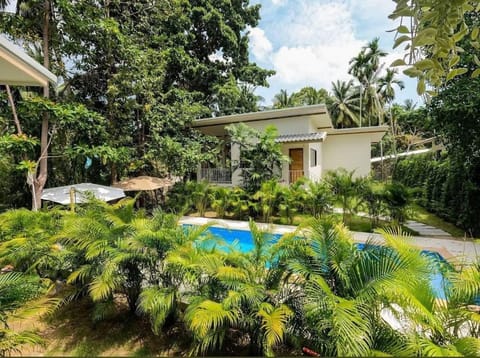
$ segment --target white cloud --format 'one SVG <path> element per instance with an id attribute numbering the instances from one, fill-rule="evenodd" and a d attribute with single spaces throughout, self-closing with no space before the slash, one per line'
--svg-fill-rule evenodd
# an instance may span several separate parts
<path id="1" fill-rule="evenodd" d="M 387 17 L 394 9 L 394 2 L 390 0 L 260 0 L 264 7 L 262 14 L 261 29 L 252 29 L 250 37 L 252 54 L 255 60 L 262 62 L 264 67 L 275 70 L 276 74 L 269 79 L 270 89 L 259 89 L 258 93 L 264 97 L 268 105 L 279 89 L 287 89 L 289 93 L 296 91 L 305 86 L 322 87 L 330 91 L 332 81 L 349 79 L 348 69 L 350 59 L 358 54 L 362 46 L 374 37 L 381 36 L 384 50 L 389 50 L 388 44 L 393 44 L 393 35 L 385 32 L 395 26 Z M 401 57 L 401 53 L 389 54 L 385 61 L 385 69 L 395 59 Z M 275 6 L 283 3 L 284 7 L 272 7 L 272 2 Z"/>
<path id="2" fill-rule="evenodd" d="M 264 30 L 258 27 L 250 29 L 249 38 L 250 42 L 251 50 L 256 59 L 262 61 L 266 59 L 268 55 L 272 52 L 273 48 L 272 44 L 266 36 Z"/>
<path id="3" fill-rule="evenodd" d="M 276 71 L 276 75 L 270 80 L 272 87 L 281 88 L 288 88 L 290 92 L 308 85 L 330 89 L 332 81 L 349 78 L 348 71 L 348 61 L 357 54 L 364 42 L 356 38 L 353 31 L 353 24 L 349 8 L 345 3 L 331 2 L 321 2 L 309 0 L 299 0 L 288 14 L 281 19 L 282 24 L 275 24 L 276 33 L 273 35 L 280 45 L 272 51 L 270 41 L 262 30 L 257 33 L 251 47 L 252 52 L 256 59 L 265 59 L 267 53 L 271 52 L 270 59 L 271 66 Z M 263 43 L 268 43 L 268 46 L 259 46 Z"/>

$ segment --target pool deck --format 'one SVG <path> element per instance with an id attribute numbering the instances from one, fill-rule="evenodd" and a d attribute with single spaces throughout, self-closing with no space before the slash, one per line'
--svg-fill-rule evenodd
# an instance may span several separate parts
<path id="1" fill-rule="evenodd" d="M 480 257 L 480 243 L 475 243 L 471 241 L 454 239 L 414 236 L 411 243 L 423 250 L 435 251 L 439 253 L 446 259 L 457 264 L 476 262 Z M 245 221 L 241 221 L 217 219 L 198 217 L 182 217 L 180 223 L 184 224 L 199 225 L 210 224 L 216 227 L 221 227 L 236 230 L 249 230 L 249 224 Z M 299 229 L 295 226 L 258 223 L 256 224 L 263 230 L 267 230 L 273 233 L 280 234 L 284 234 L 293 232 Z M 352 232 L 353 238 L 356 242 L 363 243 L 370 239 L 382 243 L 383 239 L 380 234 L 360 232 Z"/>

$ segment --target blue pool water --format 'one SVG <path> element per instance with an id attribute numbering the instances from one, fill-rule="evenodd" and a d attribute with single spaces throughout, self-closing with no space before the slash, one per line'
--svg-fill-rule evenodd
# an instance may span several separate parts
<path id="1" fill-rule="evenodd" d="M 214 236 L 222 238 L 229 245 L 234 244 L 237 248 L 243 252 L 248 252 L 253 250 L 253 240 L 250 231 L 242 230 L 233 230 L 215 227 L 210 227 L 207 231 Z M 447 263 L 446 261 L 439 253 L 425 250 L 423 250 L 422 253 L 432 259 L 434 270 L 431 277 L 431 283 L 437 298 L 445 299 L 445 280 L 440 271 L 440 266 Z M 271 237 L 272 243 L 276 241 L 283 235 L 279 234 L 271 234 L 272 238 Z M 364 248 L 365 244 L 357 244 L 360 249 Z"/>

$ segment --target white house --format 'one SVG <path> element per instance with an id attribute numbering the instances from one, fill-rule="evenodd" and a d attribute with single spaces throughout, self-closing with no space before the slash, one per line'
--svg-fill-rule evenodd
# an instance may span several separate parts
<path id="1" fill-rule="evenodd" d="M 221 138 L 225 143 L 224 157 L 216 167 L 211 167 L 200 166 L 198 173 L 198 180 L 204 179 L 216 184 L 237 185 L 241 183 L 240 168 L 232 172 L 232 166 L 240 160 L 240 152 L 238 146 L 230 145 L 225 126 L 236 123 L 243 123 L 262 132 L 270 124 L 277 128 L 279 135 L 277 141 L 282 144 L 283 153 L 291 158 L 291 162 L 282 167 L 282 183 L 292 183 L 303 176 L 315 181 L 319 180 L 327 171 L 343 168 L 350 170 L 355 170 L 355 175 L 364 176 L 370 174 L 371 145 L 380 141 L 389 126 L 378 126 L 343 129 L 334 129 L 325 105 L 312 105 L 299 107 L 210 118 L 196 120 L 192 125 L 203 133 Z"/>
<path id="2" fill-rule="evenodd" d="M 55 85 L 57 82 L 57 77 L 40 64 L 34 59 L 27 55 L 21 48 L 7 40 L 6 38 L 0 35 L 0 84 L 5 85 L 28 86 L 37 86 L 44 87 L 50 82 Z"/>

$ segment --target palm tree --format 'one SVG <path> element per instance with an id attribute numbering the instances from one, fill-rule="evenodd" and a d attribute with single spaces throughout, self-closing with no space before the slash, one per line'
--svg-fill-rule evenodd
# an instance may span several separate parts
<path id="1" fill-rule="evenodd" d="M 327 173 L 325 180 L 330 186 L 333 192 L 342 208 L 342 213 L 343 223 L 347 224 L 347 218 L 357 209 L 360 204 L 360 197 L 359 195 L 365 179 L 359 178 L 354 178 L 355 171 L 348 171 L 342 168 L 335 171 L 331 171 Z"/>
<path id="2" fill-rule="evenodd" d="M 398 86 L 401 90 L 405 88 L 404 82 L 396 78 L 397 73 L 398 73 L 396 69 L 392 69 L 388 68 L 385 75 L 379 79 L 379 91 L 384 102 L 391 104 L 395 97 L 395 92 L 394 85 Z"/>
<path id="3" fill-rule="evenodd" d="M 38 295 L 38 284 L 33 286 L 26 276 L 18 272 L 13 272 L 0 275 L 0 306 L 0 356 L 5 356 L 15 352 L 19 354 L 21 346 L 30 345 L 37 345 L 43 342 L 42 338 L 35 333 L 30 331 L 16 332 L 9 328 L 7 322 L 10 317 L 27 301 Z"/>
<path id="4" fill-rule="evenodd" d="M 412 101 L 414 100 L 410 99 L 405 99 L 403 108 L 404 106 L 405 111 L 409 112 L 415 110 L 417 106 L 417 104 Z"/>
<path id="5" fill-rule="evenodd" d="M 295 94 L 289 95 L 288 94 L 287 90 L 283 89 L 281 89 L 279 93 L 274 96 L 274 107 L 278 109 L 284 108 L 293 107 L 298 104 L 296 102 L 296 98 Z"/>
<path id="6" fill-rule="evenodd" d="M 112 305 L 115 294 L 123 295 L 127 299 L 131 313 L 136 310 L 139 297 L 143 287 L 147 287 L 158 282 L 162 274 L 163 261 L 168 251 L 177 246 L 183 244 L 189 238 L 179 224 L 176 216 L 159 211 L 155 211 L 151 219 L 146 218 L 142 212 L 134 212 L 134 199 L 125 199 L 111 206 L 102 202 L 93 201 L 86 207 L 80 210 L 78 214 L 73 214 L 65 218 L 65 226 L 58 236 L 62 244 L 71 249 L 80 251 L 83 255 L 83 262 L 69 277 L 67 283 L 78 285 L 79 291 L 88 293 L 92 299 L 99 307 Z"/>
<path id="7" fill-rule="evenodd" d="M 314 220 L 311 224 L 306 235 L 294 249 L 297 253 L 291 254 L 288 266 L 291 272 L 302 277 L 305 281 L 303 290 L 305 294 L 302 309 L 305 325 L 303 330 L 297 332 L 304 337 L 307 344 L 323 356 L 355 356 L 390 355 L 409 356 L 478 354 L 480 346 L 478 338 L 470 336 L 459 338 L 457 330 L 459 326 L 470 327 L 479 327 L 465 305 L 478 292 L 480 285 L 478 268 L 474 268 L 460 274 L 452 273 L 455 278 L 446 304 L 438 303 L 430 280 L 433 261 L 408 243 L 408 238 L 396 231 L 382 231 L 385 241 L 384 247 L 368 241 L 362 249 L 355 245 L 348 231 L 331 220 L 323 221 Z M 402 328 L 394 327 L 388 316 L 395 316 Z M 454 292 L 461 292 L 461 305 L 454 298 Z"/>
<path id="8" fill-rule="evenodd" d="M 393 154 L 396 155 L 396 132 L 395 119 L 392 112 L 392 103 L 395 97 L 395 92 L 394 85 L 398 86 L 402 90 L 404 87 L 404 82 L 396 78 L 397 70 L 393 69 L 387 69 L 385 76 L 379 79 L 379 91 L 380 95 L 384 102 L 389 104 L 389 115 L 390 119 L 391 131 L 393 139 Z"/>
<path id="9" fill-rule="evenodd" d="M 303 88 L 298 92 L 295 95 L 300 103 L 304 105 L 326 104 L 328 98 L 328 92 L 322 88 L 318 90 L 312 87 L 308 86 Z"/>
<path id="10" fill-rule="evenodd" d="M 375 38 L 371 42 L 364 46 L 359 54 L 350 61 L 350 65 L 349 73 L 356 77 L 360 84 L 360 122 L 363 122 L 363 113 L 368 118 L 369 124 L 381 123 L 383 116 L 383 105 L 378 95 L 377 84 L 381 68 L 380 63 L 380 59 L 386 55 L 386 52 L 382 51 L 379 46 L 379 38 Z"/>
<path id="11" fill-rule="evenodd" d="M 329 110 L 331 114 L 334 126 L 338 128 L 342 128 L 357 127 L 361 124 L 358 115 L 360 108 L 358 104 L 358 95 L 353 87 L 353 81 L 346 82 L 342 81 L 337 81 L 332 83 L 333 97 L 332 103 L 330 106 Z"/>
<path id="12" fill-rule="evenodd" d="M 194 334 L 193 354 L 200 354 L 214 351 L 222 348 L 232 330 L 241 333 L 242 337 L 237 339 L 246 340 L 249 344 L 251 354 L 255 355 L 262 354 L 270 356 L 277 345 L 283 342 L 288 327 L 288 323 L 294 314 L 288 303 L 295 300 L 300 292 L 292 290 L 293 286 L 284 284 L 287 277 L 283 275 L 285 262 L 276 255 L 277 259 L 273 260 L 274 249 L 271 243 L 271 235 L 258 229 L 259 228 L 250 220 L 250 228 L 254 245 L 253 251 L 246 253 L 242 253 L 232 247 L 224 256 L 224 264 L 217 267 L 214 273 L 218 286 L 217 294 L 212 297 L 199 296 L 192 298 L 191 302 L 186 311 L 185 318 L 187 326 Z"/>

